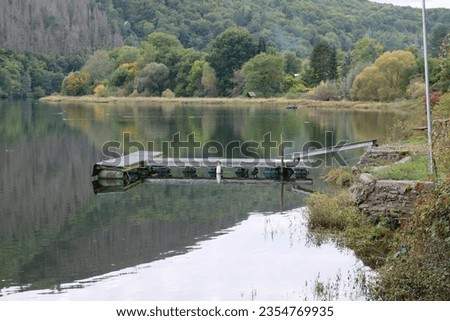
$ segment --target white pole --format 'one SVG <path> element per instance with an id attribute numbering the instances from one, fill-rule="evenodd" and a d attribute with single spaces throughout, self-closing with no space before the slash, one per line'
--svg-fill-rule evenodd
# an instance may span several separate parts
<path id="1" fill-rule="evenodd" d="M 428 60 L 427 37 L 426 21 L 425 6 L 425 0 L 422 0 L 422 13 L 423 35 L 424 59 L 425 84 L 426 88 L 426 107 L 427 123 L 428 145 L 428 153 L 429 163 L 428 165 L 429 173 L 432 174 L 434 173 L 433 157 L 432 148 L 432 132 L 431 109 L 430 95 L 429 82 L 429 73 Z"/>

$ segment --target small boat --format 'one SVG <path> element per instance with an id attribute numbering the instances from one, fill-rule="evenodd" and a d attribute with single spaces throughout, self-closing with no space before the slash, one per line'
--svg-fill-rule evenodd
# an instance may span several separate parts
<path id="1" fill-rule="evenodd" d="M 285 108 L 291 110 L 296 110 L 300 108 L 300 106 L 296 105 L 289 105 Z"/>

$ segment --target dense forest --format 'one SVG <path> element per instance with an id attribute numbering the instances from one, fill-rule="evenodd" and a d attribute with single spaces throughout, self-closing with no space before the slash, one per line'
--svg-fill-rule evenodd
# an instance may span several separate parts
<path id="1" fill-rule="evenodd" d="M 85 0 L 74 3 L 65 0 L 23 1 L 15 2 L 8 0 L 0 3 L 0 46 L 10 49 L 0 49 L 0 97 L 43 96 L 57 91 L 69 95 L 126 96 L 131 95 L 201 97 L 224 96 L 240 96 L 251 90 L 263 97 L 284 95 L 295 98 L 308 91 L 317 99 L 333 99 L 350 98 L 364 100 L 391 100 L 409 95 L 416 96 L 421 89 L 417 84 L 422 72 L 421 43 L 421 12 L 417 9 L 378 4 L 362 0 L 266 0 L 258 1 L 206 0 L 193 2 L 169 0 Z M 435 90 L 447 91 L 449 83 L 448 58 L 448 34 L 450 30 L 450 9 L 430 9 L 428 13 L 430 54 L 434 57 L 431 62 L 432 82 Z M 401 74 L 387 84 L 382 81 L 391 67 Z M 366 79 L 375 80 L 369 92 L 360 86 Z M 405 60 L 404 64 L 394 63 L 400 59 Z M 378 90 L 381 85 L 386 89 Z"/>
<path id="2" fill-rule="evenodd" d="M 19 52 L 32 52 L 57 56 L 83 53 L 101 48 L 121 46 L 124 40 L 127 45 L 136 46 L 152 32 L 161 31 L 175 35 L 185 48 L 206 49 L 209 43 L 230 26 L 245 27 L 254 37 L 267 39 L 269 44 L 281 51 L 294 51 L 300 57 L 307 57 L 313 48 L 320 40 L 324 39 L 335 47 L 344 51 L 349 51 L 357 40 L 367 36 L 380 42 L 386 50 L 400 49 L 408 45 L 419 45 L 421 41 L 421 13 L 419 9 L 374 3 L 364 0 L 240 0 L 206 0 L 194 1 L 172 0 L 85 0 L 75 1 L 61 0 L 21 1 L 5 0 L 0 2 L 0 46 Z M 448 26 L 450 19 L 450 10 L 440 9 L 428 9 L 428 26 L 431 33 L 439 33 Z"/>

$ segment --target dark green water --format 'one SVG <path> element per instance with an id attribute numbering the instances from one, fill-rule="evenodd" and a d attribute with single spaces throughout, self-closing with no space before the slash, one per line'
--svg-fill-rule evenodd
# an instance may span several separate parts
<path id="1" fill-rule="evenodd" d="M 246 293 L 258 290 L 249 285 L 235 295 L 231 289 L 239 287 L 241 275 L 236 270 L 227 290 L 222 286 L 223 296 L 205 291 L 199 296 L 194 281 L 178 280 L 176 276 L 181 272 L 172 267 L 183 266 L 182 260 L 197 255 L 189 272 L 198 271 L 211 284 L 216 279 L 209 280 L 200 263 L 220 260 L 220 255 L 208 253 L 207 248 L 222 241 L 225 236 L 233 237 L 234 241 L 216 250 L 225 252 L 235 245 L 237 254 L 228 258 L 229 263 L 240 256 L 249 257 L 251 252 L 240 252 L 240 242 L 247 242 L 238 232 L 237 227 L 248 228 L 260 236 L 265 232 L 252 229 L 266 220 L 283 224 L 301 214 L 299 208 L 305 205 L 305 198 L 285 189 L 282 209 L 291 213 L 285 217 L 280 216 L 280 186 L 233 186 L 225 185 L 191 186 L 141 185 L 124 193 L 97 195 L 93 193 L 90 175 L 94 163 L 103 159 L 102 146 L 109 141 L 123 141 L 123 133 L 129 133 L 131 140 L 145 145 L 151 141 L 157 149 L 178 133 L 183 140 L 192 132 L 202 145 L 212 141 L 225 145 L 231 142 L 261 142 L 268 132 L 276 142 L 283 133 L 284 140 L 294 143 L 287 153 L 299 150 L 308 141 L 325 142 L 325 131 L 333 132 L 335 143 L 342 139 L 353 141 L 377 138 L 382 143 L 386 136 L 386 128 L 393 123 L 395 114 L 381 111 L 291 110 L 263 107 L 134 106 L 128 105 L 49 105 L 33 101 L 0 101 L 0 299 L 40 299 L 39 290 L 56 294 L 45 299 L 57 299 L 67 285 L 75 282 L 84 299 L 184 299 L 250 299 Z M 101 284 L 107 273 L 118 273 L 113 278 L 127 283 L 118 271 L 145 266 L 147 271 L 152 271 L 152 262 L 166 272 L 167 283 L 161 283 L 152 295 L 138 291 L 140 282 L 131 283 L 133 295 L 125 298 L 126 289 L 116 292 L 96 290 L 83 284 Z M 285 253 L 284 263 L 289 266 L 295 262 L 295 253 L 290 253 L 288 249 L 275 249 L 267 254 Z M 324 168 L 311 170 L 314 181 L 313 189 L 322 189 L 324 185 L 320 178 Z M 351 151 L 343 153 L 349 164 L 356 162 L 362 151 Z M 268 265 L 267 271 L 275 269 L 272 258 L 263 256 L 258 260 Z M 289 284 L 301 281 L 286 273 L 279 277 Z M 252 248 L 264 248 L 268 238 L 264 238 Z M 294 233 L 300 240 L 306 232 L 299 228 Z M 312 264 L 310 272 L 317 276 L 317 265 Z M 261 297 L 268 299 L 284 299 L 278 295 Z M 145 280 L 156 278 L 160 281 L 162 276 L 148 275 Z M 184 286 L 180 290 L 170 282 Z M 169 268 L 163 265 L 171 261 Z M 283 293 L 290 289 L 278 289 Z M 337 256 L 341 252 L 334 248 Z M 69 295 L 65 299 L 75 299 Z"/>

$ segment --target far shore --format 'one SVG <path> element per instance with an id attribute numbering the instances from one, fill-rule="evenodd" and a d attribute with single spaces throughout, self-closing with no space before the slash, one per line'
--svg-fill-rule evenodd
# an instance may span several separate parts
<path id="1" fill-rule="evenodd" d="M 236 98 L 211 98 L 189 97 L 166 98 L 160 97 L 96 97 L 92 95 L 86 96 L 76 96 L 52 95 L 51 96 L 43 97 L 38 100 L 49 103 L 74 103 L 97 104 L 144 104 L 151 103 L 166 104 L 189 105 L 202 105 L 219 106 L 230 105 L 235 106 L 256 105 L 280 107 L 292 106 L 314 108 L 337 108 L 360 109 L 369 109 L 373 110 L 404 107 L 405 108 L 417 106 L 417 102 L 412 100 L 403 100 L 395 102 L 386 103 L 380 102 L 346 101 L 321 101 L 305 98 L 294 99 L 282 98 L 244 98 L 240 97 Z"/>

